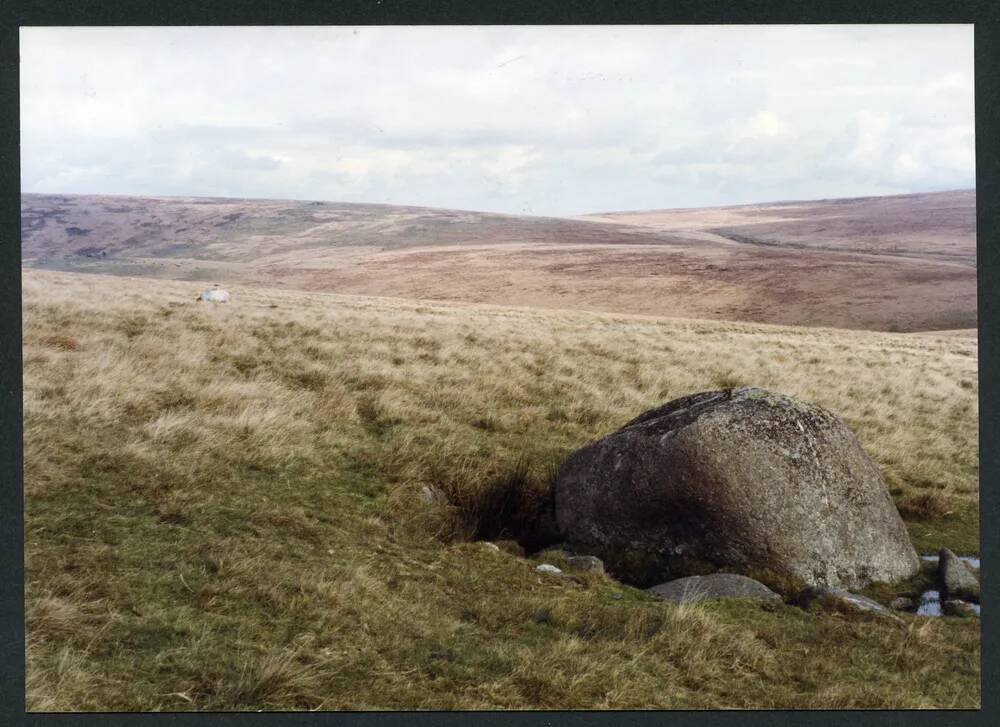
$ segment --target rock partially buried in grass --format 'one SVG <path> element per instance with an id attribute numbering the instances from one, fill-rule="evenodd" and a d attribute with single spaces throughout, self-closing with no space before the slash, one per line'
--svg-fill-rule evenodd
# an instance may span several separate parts
<path id="1" fill-rule="evenodd" d="M 944 615 L 956 617 L 976 617 L 980 615 L 973 604 L 957 599 L 948 599 L 942 605 L 942 611 Z"/>
<path id="2" fill-rule="evenodd" d="M 420 500 L 426 504 L 441 505 L 448 505 L 448 499 L 446 494 L 439 488 L 425 485 L 420 489 Z"/>
<path id="3" fill-rule="evenodd" d="M 204 291 L 200 294 L 197 300 L 200 302 L 226 303 L 230 302 L 231 297 L 229 292 L 216 285 L 211 288 Z"/>
<path id="4" fill-rule="evenodd" d="M 939 573 L 944 591 L 944 598 L 949 599 L 962 599 L 978 601 L 980 597 L 980 584 L 976 577 L 964 562 L 948 548 L 942 548 L 939 553 Z"/>
<path id="5" fill-rule="evenodd" d="M 912 599 L 907 597 L 896 597 L 889 603 L 889 607 L 893 610 L 911 612 L 916 611 L 918 606 L 916 602 Z"/>
<path id="6" fill-rule="evenodd" d="M 603 573 L 605 569 L 602 561 L 598 558 L 594 556 L 584 555 L 571 555 L 566 558 L 566 567 L 572 570 Z"/>
<path id="7" fill-rule="evenodd" d="M 646 412 L 613 433 L 574 452 L 561 466 L 555 484 L 555 507 L 558 523 L 567 540 L 605 557 L 615 551 L 639 552 L 667 557 L 678 556 L 738 570 L 765 569 L 815 585 L 857 588 L 875 581 L 893 582 L 916 574 L 920 563 L 880 472 L 839 417 L 815 406 L 756 388 L 737 388 L 691 395 Z"/>
<path id="8" fill-rule="evenodd" d="M 822 587 L 810 587 L 801 594 L 800 604 L 806 608 L 814 604 L 833 610 L 848 612 L 867 612 L 897 618 L 888 608 L 870 598 L 838 588 Z"/>
<path id="9" fill-rule="evenodd" d="M 682 603 L 723 598 L 749 598 L 762 600 L 781 601 L 780 596 L 763 584 L 753 579 L 736 574 L 719 573 L 702 576 L 693 576 L 675 580 L 649 588 L 648 592 L 663 599 Z"/>
<path id="10" fill-rule="evenodd" d="M 564 579 L 569 577 L 561 569 L 551 564 L 544 563 L 535 567 L 535 571 L 541 574 L 548 575 Z"/>

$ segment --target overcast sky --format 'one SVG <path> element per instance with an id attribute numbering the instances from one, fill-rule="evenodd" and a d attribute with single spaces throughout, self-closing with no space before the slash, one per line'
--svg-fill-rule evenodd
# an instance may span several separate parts
<path id="1" fill-rule="evenodd" d="M 563 214 L 942 190 L 975 186 L 973 26 L 730 26 L 362 28 L 44 28 L 21 30 L 22 189 L 31 192 L 228 196 L 395 203 L 531 214 Z"/>

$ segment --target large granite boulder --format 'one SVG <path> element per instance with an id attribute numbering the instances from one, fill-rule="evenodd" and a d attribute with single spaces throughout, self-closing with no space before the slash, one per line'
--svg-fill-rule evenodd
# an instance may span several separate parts
<path id="1" fill-rule="evenodd" d="M 746 387 L 690 395 L 644 413 L 615 432 L 576 451 L 561 465 L 554 488 L 557 524 L 568 541 L 607 559 L 613 554 L 640 553 L 751 571 L 767 571 L 809 584 L 856 589 L 875 581 L 892 582 L 916 574 L 920 563 L 879 470 L 840 418 L 818 407 L 759 389 Z"/>

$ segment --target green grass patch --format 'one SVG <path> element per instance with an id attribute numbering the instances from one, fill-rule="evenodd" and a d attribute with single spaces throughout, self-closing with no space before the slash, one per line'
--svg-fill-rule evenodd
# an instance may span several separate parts
<path id="1" fill-rule="evenodd" d="M 941 547 L 946 547 L 960 555 L 980 555 L 979 504 L 966 504 L 956 508 L 955 512 L 934 519 L 904 520 L 915 547 L 920 554 L 936 554 Z"/>

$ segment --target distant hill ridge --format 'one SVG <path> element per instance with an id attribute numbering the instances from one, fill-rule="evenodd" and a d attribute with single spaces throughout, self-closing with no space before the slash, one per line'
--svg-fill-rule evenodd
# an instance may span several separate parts
<path id="1" fill-rule="evenodd" d="M 800 325 L 906 331 L 975 327 L 975 191 L 968 191 L 693 209 L 614 212 L 571 218 L 536 217 L 399 205 L 220 198 L 26 194 L 22 196 L 22 259 L 27 267 L 367 294 Z"/>
<path id="2" fill-rule="evenodd" d="M 898 255 L 975 265 L 976 243 L 976 190 L 955 190 L 943 192 L 867 197 L 840 198 L 810 201 L 789 201 L 715 207 L 609 212 L 585 215 L 579 219 L 643 226 L 660 231 L 676 232 L 702 230 L 742 243 L 846 251 L 882 255 Z"/>

